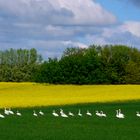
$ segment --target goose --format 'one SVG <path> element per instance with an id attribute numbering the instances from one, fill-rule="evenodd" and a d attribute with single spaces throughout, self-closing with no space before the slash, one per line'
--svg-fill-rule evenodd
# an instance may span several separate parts
<path id="1" fill-rule="evenodd" d="M 119 117 L 120 115 L 123 119 L 124 118 L 124 114 L 121 113 L 121 109 L 119 109 Z"/>
<path id="2" fill-rule="evenodd" d="M 16 115 L 18 116 L 22 116 L 20 112 L 17 110 Z"/>
<path id="3" fill-rule="evenodd" d="M 60 114 L 64 113 L 63 112 L 62 108 L 61 110 L 60 108 Z"/>
<path id="4" fill-rule="evenodd" d="M 9 110 L 9 114 L 13 115 L 15 113 L 9 108 L 8 112 Z"/>
<path id="5" fill-rule="evenodd" d="M 44 114 L 40 109 L 39 114 L 43 116 Z"/>
<path id="6" fill-rule="evenodd" d="M 9 115 L 10 114 L 8 110 L 5 108 L 4 110 L 4 114 Z"/>
<path id="7" fill-rule="evenodd" d="M 63 114 L 62 112 L 61 117 L 67 118 L 68 117 L 64 112 Z"/>
<path id="8" fill-rule="evenodd" d="M 103 116 L 101 115 L 103 114 L 99 113 L 99 111 L 96 111 L 95 115 L 96 113 L 96 116 L 101 117 Z"/>
<path id="9" fill-rule="evenodd" d="M 116 117 L 119 118 L 119 113 L 117 109 L 116 112 Z"/>
<path id="10" fill-rule="evenodd" d="M 136 115 L 138 117 L 140 117 L 140 114 L 137 110 Z"/>
<path id="11" fill-rule="evenodd" d="M 71 112 L 69 112 L 69 116 L 73 116 L 75 115 Z"/>
<path id="12" fill-rule="evenodd" d="M 92 115 L 89 111 L 88 109 L 86 114 L 89 116 L 93 116 Z"/>
<path id="13" fill-rule="evenodd" d="M 0 113 L 0 118 L 5 118 L 5 116 L 1 114 Z"/>
<path id="14" fill-rule="evenodd" d="M 34 110 L 33 112 L 33 116 L 37 117 L 38 116 L 36 112 Z"/>
<path id="15" fill-rule="evenodd" d="M 102 112 L 104 111 L 100 111 L 101 116 L 103 117 L 107 117 L 105 113 Z"/>
<path id="16" fill-rule="evenodd" d="M 55 111 L 54 109 L 52 115 L 56 117 L 60 116 L 55 112 Z"/>
<path id="17" fill-rule="evenodd" d="M 122 114 L 120 109 L 115 111 L 117 112 L 116 116 L 117 118 L 122 119 L 124 118 L 124 114 Z"/>
<path id="18" fill-rule="evenodd" d="M 79 108 L 78 116 L 82 117 L 81 110 Z"/>
<path id="19" fill-rule="evenodd" d="M 62 109 L 60 109 L 60 113 L 61 117 L 67 118 L 68 116 L 64 113 Z"/>

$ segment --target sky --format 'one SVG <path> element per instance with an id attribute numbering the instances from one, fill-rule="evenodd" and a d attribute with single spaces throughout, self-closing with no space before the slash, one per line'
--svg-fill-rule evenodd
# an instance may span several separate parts
<path id="1" fill-rule="evenodd" d="M 36 48 L 40 54 L 42 54 L 43 58 L 46 59 L 49 57 L 60 57 L 63 51 L 68 47 L 77 47 L 86 48 L 92 44 L 100 45 L 111 44 L 123 44 L 139 48 L 140 50 L 140 0 L 0 0 L 0 49 L 2 50 L 12 48 L 16 49 L 21 48 L 25 49 Z"/>

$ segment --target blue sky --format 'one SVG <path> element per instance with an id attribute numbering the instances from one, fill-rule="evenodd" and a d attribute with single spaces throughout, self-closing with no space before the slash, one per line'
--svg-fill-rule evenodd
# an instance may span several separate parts
<path id="1" fill-rule="evenodd" d="M 136 47 L 140 49 L 140 0 L 13 0 L 0 0 L 0 49 L 2 50 L 12 48 L 27 48 L 25 49 L 35 48 L 42 54 L 45 59 L 49 57 L 60 57 L 65 48 L 70 47 L 78 47 L 87 48 L 91 44 L 124 44 Z"/>
<path id="2" fill-rule="evenodd" d="M 140 21 L 140 6 L 137 6 L 137 2 L 135 2 L 139 0 L 97 0 L 97 2 L 98 2 L 105 8 L 111 12 L 115 15 L 116 15 L 116 16 L 120 22 L 122 22 L 128 20 L 133 20 Z"/>

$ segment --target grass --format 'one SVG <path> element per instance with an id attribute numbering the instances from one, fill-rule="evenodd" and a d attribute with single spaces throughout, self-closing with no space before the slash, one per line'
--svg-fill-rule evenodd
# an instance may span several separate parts
<path id="1" fill-rule="evenodd" d="M 84 104 L 78 105 L 60 106 L 46 107 L 24 108 L 20 109 L 23 115 L 21 118 L 14 116 L 9 116 L 4 119 L 0 119 L 0 139 L 3 140 L 67 140 L 122 140 L 139 140 L 140 132 L 139 130 L 140 126 L 140 118 L 136 118 L 135 112 L 140 109 L 140 102 L 127 102 L 123 103 L 108 103 L 100 104 L 94 103 L 96 104 Z M 60 110 L 58 109 L 63 108 L 66 114 L 69 110 L 77 114 L 79 107 L 84 115 L 87 109 L 92 113 L 96 110 L 102 110 L 108 114 L 107 118 L 99 118 L 94 115 L 93 117 L 89 117 L 85 115 L 81 118 L 77 116 L 72 118 L 54 118 L 51 114 L 53 109 Z M 121 108 L 126 117 L 125 119 L 121 120 L 115 118 L 115 109 Z M 45 112 L 45 116 L 41 116 L 37 118 L 33 117 L 32 113 L 33 109 L 39 112 L 40 108 Z M 15 107 L 14 111 L 17 109 Z"/>
<path id="2" fill-rule="evenodd" d="M 108 102 L 120 101 L 139 100 L 140 100 L 140 86 L 138 85 L 91 85 L 82 86 L 66 85 L 47 85 L 43 84 L 27 83 L 0 83 L 0 108 L 7 107 L 25 107 L 42 106 L 63 105 L 71 104 L 84 103 Z"/>

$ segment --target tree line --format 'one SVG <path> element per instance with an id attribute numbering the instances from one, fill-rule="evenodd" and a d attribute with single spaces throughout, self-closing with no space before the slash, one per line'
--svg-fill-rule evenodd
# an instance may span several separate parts
<path id="1" fill-rule="evenodd" d="M 0 51 L 0 81 L 9 81 L 18 82 L 27 81 L 43 83 L 58 84 L 81 84 L 79 85 L 86 84 L 140 84 L 140 51 L 136 48 L 129 47 L 124 45 L 110 45 L 102 46 L 92 45 L 87 48 L 67 48 L 63 53 L 60 59 L 56 58 L 49 58 L 45 61 L 43 61 L 42 56 L 38 54 L 35 49 L 25 50 L 27 49 L 12 49 L 4 51 Z"/>
<path id="2" fill-rule="evenodd" d="M 32 81 L 33 77 L 33 73 L 35 69 L 36 69 L 39 64 L 41 64 L 42 60 L 42 56 L 38 54 L 37 53 L 36 49 L 33 49 L 35 48 L 29 50 L 25 49 L 13 49 L 11 48 L 10 50 L 0 51 L 0 81 L 9 82 L 17 82 Z"/>

